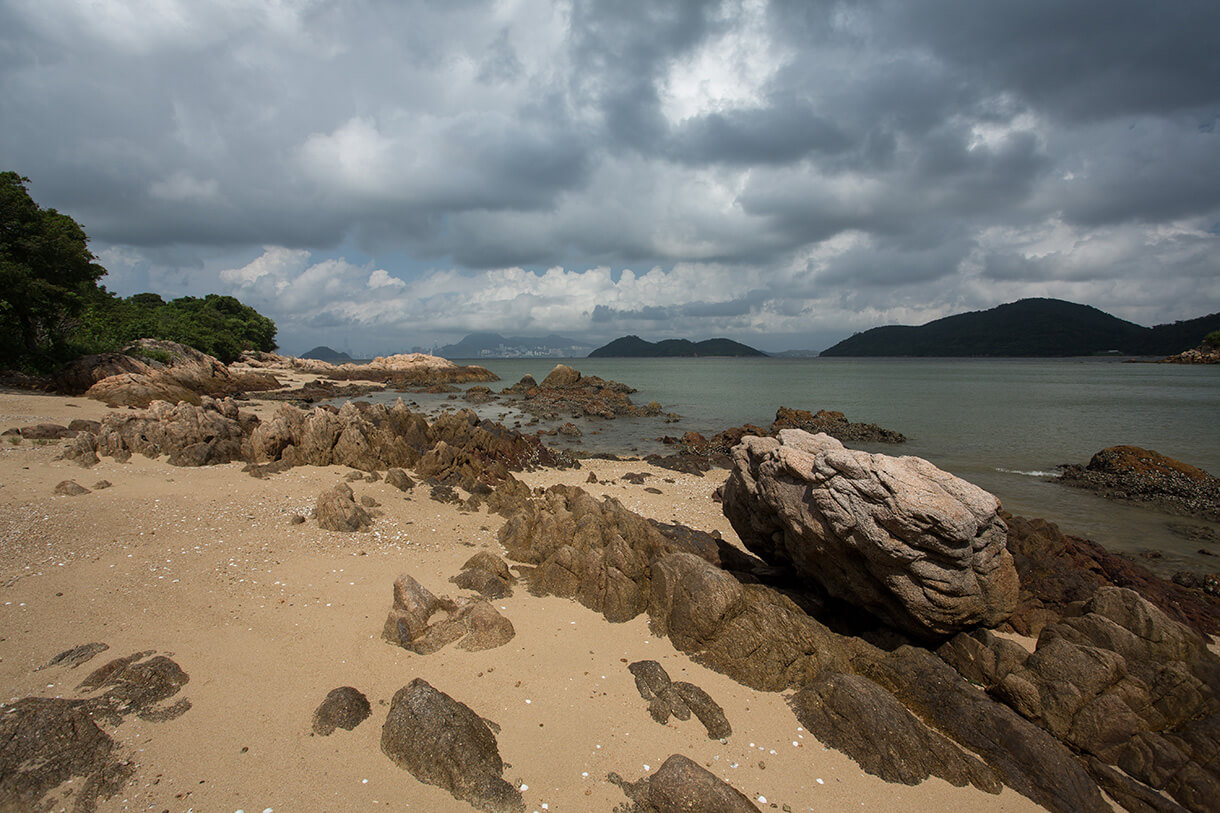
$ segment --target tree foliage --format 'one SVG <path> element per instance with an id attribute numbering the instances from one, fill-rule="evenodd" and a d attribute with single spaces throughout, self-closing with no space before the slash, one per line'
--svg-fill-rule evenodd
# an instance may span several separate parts
<path id="1" fill-rule="evenodd" d="M 14 172 L 0 172 L 0 363 L 43 362 L 65 354 L 67 335 L 72 325 L 72 318 L 80 313 L 89 294 L 97 290 L 97 282 L 106 272 L 88 249 L 85 232 L 72 218 L 53 209 L 43 209 L 34 202 L 26 189 L 27 179 Z"/>
<path id="2" fill-rule="evenodd" d="M 166 339 L 189 345 L 229 363 L 244 350 L 272 351 L 275 347 L 275 323 L 231 296 L 184 297 L 167 302 L 156 293 L 141 293 L 122 299 L 97 284 L 106 272 L 88 249 L 86 233 L 71 217 L 37 205 L 27 193 L 27 179 L 12 171 L 0 173 L 0 367 L 46 368 L 79 355 L 118 350 L 140 338 Z"/>

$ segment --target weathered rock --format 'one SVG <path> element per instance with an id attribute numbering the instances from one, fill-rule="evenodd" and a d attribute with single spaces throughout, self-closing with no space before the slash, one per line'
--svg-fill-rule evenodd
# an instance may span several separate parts
<path id="1" fill-rule="evenodd" d="M 487 723 L 467 706 L 438 690 L 422 679 L 417 678 L 394 695 L 381 735 L 381 750 L 396 764 L 409 772 L 420 781 L 440 787 L 477 808 L 494 813 L 524 810 L 524 804 L 519 791 L 501 777 L 504 767 L 495 737 Z"/>
<path id="2" fill-rule="evenodd" d="M 1041 519 L 1030 519 L 1004 514 L 1008 532 L 1007 546 L 1014 558 L 1021 584 L 1018 607 L 1008 621 L 1019 633 L 1036 636 L 1044 626 L 1059 619 L 1071 603 L 1088 600 L 1099 587 L 1110 585 L 1132 589 L 1172 618 L 1204 634 L 1220 634 L 1220 597 L 1159 578 L 1147 569 L 1088 540 L 1063 534 L 1055 524 Z"/>
<path id="3" fill-rule="evenodd" d="M 65 496 L 77 496 L 91 493 L 90 489 L 84 487 L 72 480 L 65 480 L 57 484 L 54 489 L 54 494 Z"/>
<path id="4" fill-rule="evenodd" d="M 367 511 L 356 502 L 351 488 L 346 483 L 342 483 L 321 493 L 316 501 L 315 512 L 319 527 L 330 531 L 349 532 L 361 531 L 370 527 L 373 521 Z"/>
<path id="5" fill-rule="evenodd" d="M 668 674 L 656 660 L 634 662 L 627 667 L 635 678 L 636 687 L 642 698 L 649 702 L 650 716 L 659 723 L 666 724 L 671 716 L 680 720 L 688 720 L 693 713 L 704 726 L 710 739 L 724 739 L 732 735 L 732 729 L 721 707 L 701 688 L 689 682 L 672 682 Z"/>
<path id="6" fill-rule="evenodd" d="M 0 716 L 0 809 L 7 811 L 39 810 L 43 796 L 72 777 L 81 777 L 96 781 L 113 764 L 114 740 L 96 723 L 96 704 L 86 700 L 34 697 L 26 697 L 4 709 Z M 78 804 L 76 809 L 93 810 L 92 804 Z"/>
<path id="7" fill-rule="evenodd" d="M 401 491 L 408 491 L 414 488 L 416 483 L 402 468 L 391 468 L 386 472 L 385 483 Z"/>
<path id="8" fill-rule="evenodd" d="M 67 666 L 74 669 L 87 662 L 98 654 L 109 649 L 107 644 L 100 642 L 95 642 L 75 647 L 60 653 L 45 664 L 38 670 L 59 666 Z"/>
<path id="9" fill-rule="evenodd" d="M 733 576 L 691 553 L 674 553 L 652 562 L 649 603 L 650 627 L 654 634 L 668 636 L 677 649 L 691 654 L 692 659 L 760 691 L 776 691 L 804 685 L 822 671 L 845 671 L 848 667 L 843 647 L 831 632 L 778 592 L 760 585 L 739 583 Z"/>
<path id="10" fill-rule="evenodd" d="M 825 588 L 832 595 L 864 608 L 896 627 L 921 637 L 943 636 L 976 626 L 994 626 L 1009 617 L 1017 602 L 1018 576 L 1005 546 L 1006 531 L 994 496 L 916 457 L 897 458 L 849 450 L 831 437 L 784 429 L 778 439 L 746 437 L 734 450 L 734 469 L 724 488 L 724 511 L 746 546 L 766 561 L 787 566 Z"/>
<path id="11" fill-rule="evenodd" d="M 355 687 L 345 686 L 331 690 L 314 712 L 312 722 L 313 733 L 323 736 L 328 736 L 337 728 L 351 731 L 371 715 L 371 706 L 366 696 Z"/>
<path id="12" fill-rule="evenodd" d="M 782 429 L 799 429 L 812 434 L 824 433 L 842 442 L 874 442 L 897 443 L 905 442 L 905 436 L 898 432 L 882 428 L 874 424 L 847 421 L 845 414 L 839 411 L 821 410 L 814 414 L 807 410 L 796 409 L 780 406 L 769 431 L 770 436 L 777 436 Z"/>
<path id="13" fill-rule="evenodd" d="M 21 427 L 18 432 L 22 438 L 29 440 L 59 440 L 73 437 L 78 433 L 62 425 L 50 423 L 37 424 Z"/>
<path id="14" fill-rule="evenodd" d="M 198 406 L 201 396 L 222 397 L 241 392 L 262 391 L 279 388 L 280 384 L 271 373 L 252 371 L 233 373 L 220 361 L 193 348 L 170 341 L 141 339 L 123 352 L 141 356 L 138 360 L 122 361 L 109 354 L 79 360 L 76 368 L 60 377 L 65 385 L 73 390 L 92 379 L 84 394 L 113 406 L 149 407 L 153 401 L 164 401 L 174 404 L 184 401 Z M 101 377 L 101 373 L 112 371 L 116 373 Z M 84 368 L 87 363 L 95 363 L 91 369 Z"/>
<path id="15" fill-rule="evenodd" d="M 558 364 L 539 385 L 528 375 L 515 385 L 504 390 L 503 393 L 522 396 L 515 404 L 521 409 L 547 419 L 557 419 L 563 415 L 594 417 L 610 419 L 619 416 L 643 416 L 660 415 L 661 405 L 653 403 L 643 407 L 636 406 L 628 396 L 635 389 L 619 382 L 604 380 L 595 376 L 585 376 L 568 365 Z"/>
<path id="16" fill-rule="evenodd" d="M 967 754 L 949 740 L 925 726 L 888 692 L 869 679 L 858 675 L 826 674 L 818 677 L 791 697 L 789 703 L 802 725 L 823 743 L 849 754 L 866 772 L 890 781 L 916 786 L 933 774 L 959 787 L 971 784 L 990 793 L 999 793 L 1001 785 L 994 773 L 975 757 Z"/>
<path id="17" fill-rule="evenodd" d="M 287 368 L 323 375 L 336 380 L 362 380 L 386 382 L 400 389 L 408 387 L 483 381 L 497 381 L 498 377 L 485 368 L 475 365 L 460 366 L 446 359 L 421 353 L 411 353 L 377 357 L 365 364 L 346 363 L 337 365 L 313 359 L 283 358 L 279 363 Z"/>
<path id="18" fill-rule="evenodd" d="M 559 389 L 562 388 L 569 388 L 577 386 L 582 377 L 581 373 L 575 369 L 565 364 L 557 364 L 544 379 L 542 383 L 542 387 Z"/>
<path id="19" fill-rule="evenodd" d="M 1210 652 L 1203 636 L 1172 620 L 1132 590 L 1102 586 L 1075 614 L 1043 629 L 1036 652 L 995 686 L 996 696 L 1073 747 L 1123 769 L 1131 777 L 1157 789 L 1164 789 L 1187 808 L 1198 809 L 1199 801 L 1220 798 L 1220 777 L 1215 756 L 1220 752 L 1220 726 L 1202 726 L 1199 721 L 1220 717 L 1220 659 Z"/>
<path id="20" fill-rule="evenodd" d="M 634 783 L 628 783 L 615 773 L 609 775 L 608 780 L 620 786 L 634 804 L 633 813 L 736 813 L 758 813 L 758 808 L 743 794 L 692 760 L 680 754 L 674 754 L 665 760 L 655 773 Z"/>
<path id="21" fill-rule="evenodd" d="M 1096 491 L 1108 498 L 1122 501 L 1148 504 L 1170 512 L 1220 521 L 1220 479 L 1196 467 L 1154 451 L 1132 446 L 1117 446 L 1101 450 L 1093 456 L 1086 466 L 1068 465 L 1060 467 L 1059 482 Z"/>
<path id="22" fill-rule="evenodd" d="M 249 431 L 258 421 L 257 417 L 240 411 L 233 400 L 216 401 L 206 396 L 199 400 L 199 405 L 183 404 L 174 405 L 161 401 L 154 402 L 147 410 L 109 414 L 104 418 L 98 440 L 98 453 L 119 459 L 136 452 L 152 458 L 168 453 L 170 465 L 192 466 L 225 463 L 243 459 L 243 443 Z"/>
<path id="23" fill-rule="evenodd" d="M 81 431 L 65 445 L 62 457 L 67 460 L 72 460 L 85 468 L 89 468 L 99 463 L 100 459 L 97 454 L 98 446 L 98 441 L 96 436 L 93 432 Z"/>
<path id="24" fill-rule="evenodd" d="M 1009 674 L 1023 665 L 1029 654 L 1021 645 L 995 635 L 990 630 L 975 630 L 957 634 L 937 648 L 936 653 L 961 675 L 977 685 L 987 688 L 994 686 Z"/>
<path id="25" fill-rule="evenodd" d="M 381 633 L 384 640 L 422 655 L 430 654 L 453 642 L 466 649 L 476 651 L 498 647 L 515 637 L 515 630 L 510 621 L 501 615 L 486 601 L 461 598 L 457 600 L 436 596 L 407 574 L 401 574 L 394 584 L 394 601 Z"/>
<path id="26" fill-rule="evenodd" d="M 973 686 L 932 654 L 910 646 L 902 646 L 890 654 L 861 656 L 852 662 L 856 672 L 886 688 L 927 724 L 981 757 L 1006 785 L 1055 813 L 1074 811 L 1109 811 L 1095 784 L 1070 751 L 1054 737 Z"/>
<path id="27" fill-rule="evenodd" d="M 488 599 L 510 598 L 516 579 L 510 571 L 506 562 L 498 556 L 482 550 L 473 556 L 463 565 L 460 573 L 451 579 L 453 583 L 464 589 L 476 591 Z"/>

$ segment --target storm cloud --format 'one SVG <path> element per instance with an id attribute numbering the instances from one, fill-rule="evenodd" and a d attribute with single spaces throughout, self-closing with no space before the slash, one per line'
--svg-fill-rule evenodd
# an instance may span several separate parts
<path id="1" fill-rule="evenodd" d="M 29 177 L 35 200 L 69 213 L 84 225 L 117 293 L 232 293 L 276 319 L 290 353 L 324 342 L 363 355 L 451 341 L 472 330 L 566 334 L 596 342 L 634 331 L 647 338 L 728 336 L 769 349 L 824 347 L 856 330 L 887 323 L 914 323 L 1028 296 L 1066 297 L 1148 325 L 1220 311 L 1220 61 L 1215 48 L 1220 6 L 1199 0 L 984 3 L 941 0 L 630 2 L 231 0 L 11 0 L 0 7 L 0 165 Z"/>

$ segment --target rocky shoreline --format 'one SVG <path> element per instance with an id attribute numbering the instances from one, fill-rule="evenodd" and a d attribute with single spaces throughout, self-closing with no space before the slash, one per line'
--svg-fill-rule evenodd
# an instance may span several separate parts
<path id="1" fill-rule="evenodd" d="M 872 777 L 933 793 L 930 775 L 975 796 L 971 805 L 1032 803 L 1050 810 L 1208 810 L 1220 794 L 1220 660 L 1209 637 L 1220 632 L 1220 600 L 1206 579 L 1169 581 L 1044 521 L 1007 515 L 993 496 L 923 460 L 854 451 L 825 430 L 892 443 L 902 436 L 834 413 L 780 409 L 773 424 L 680 440 L 690 472 L 665 461 L 582 461 L 466 409 L 429 418 L 398 402 L 308 408 L 251 393 L 245 400 L 195 393 L 195 400 L 115 410 L 92 399 L 3 396 L 6 414 L 29 410 L 0 449 L 1 610 L 7 643 L 0 671 L 10 690 L 0 712 L 0 808 L 57 804 L 109 809 L 129 797 L 151 806 L 249 807 L 251 786 L 292 794 L 271 766 L 294 762 L 304 767 L 297 802 L 355 792 L 327 777 L 372 777 L 378 797 L 432 808 L 523 809 L 752 810 L 810 805 L 824 787 L 802 745 L 838 748 L 860 767 L 847 785 L 870 789 L 859 803 L 896 804 Z M 633 414 L 623 386 L 558 368 L 540 385 L 513 385 L 547 414 Z M 1103 453 L 1095 472 L 1138 468 L 1166 492 L 1197 476 L 1141 450 Z M 137 654 L 109 661 L 79 685 L 68 675 L 110 646 Z M 265 743 L 233 729 L 231 708 L 241 708 Z M 301 375 L 290 363 L 249 359 L 264 374 Z M 723 487 L 703 476 L 719 454 L 731 468 Z M 104 481 L 51 493 L 85 470 Z M 129 529 L 168 510 L 172 521 Z M 298 393 L 330 386 L 297 380 Z M 234 769 L 248 755 L 263 769 Z"/>

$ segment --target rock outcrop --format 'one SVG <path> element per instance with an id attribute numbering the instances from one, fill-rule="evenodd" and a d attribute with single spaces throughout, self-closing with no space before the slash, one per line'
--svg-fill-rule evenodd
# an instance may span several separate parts
<path id="1" fill-rule="evenodd" d="M 1059 620 L 1071 604 L 1089 600 L 1099 587 L 1110 585 L 1132 589 L 1172 618 L 1205 635 L 1220 635 L 1220 596 L 1162 579 L 1137 563 L 1108 551 L 1095 542 L 1063 534 L 1055 524 L 1042 519 L 1031 519 L 1004 514 L 1008 531 L 1008 549 L 1012 553 L 1020 580 L 1019 606 L 1007 622 L 1020 634 L 1037 636 L 1044 626 Z"/>
<path id="2" fill-rule="evenodd" d="M 552 420 L 563 416 L 613 418 L 621 416 L 655 416 L 663 414 L 661 406 L 654 402 L 642 407 L 635 405 L 628 396 L 636 391 L 627 385 L 595 376 L 585 376 L 575 369 L 565 364 L 558 364 L 539 385 L 531 376 L 525 376 L 516 384 L 503 390 L 502 394 L 519 396 L 520 400 L 513 403 L 522 410 Z"/>
<path id="3" fill-rule="evenodd" d="M 431 654 L 454 642 L 464 649 L 476 651 L 494 648 L 505 644 L 515 636 L 513 625 L 485 600 L 478 599 L 438 597 L 408 574 L 402 574 L 395 581 L 393 587 L 393 602 L 382 631 L 382 639 L 421 655 Z"/>
<path id="4" fill-rule="evenodd" d="M 478 365 L 460 366 L 446 359 L 421 353 L 397 354 L 379 357 L 362 364 L 350 363 L 336 364 L 314 359 L 287 357 L 272 353 L 244 353 L 240 360 L 243 365 L 261 369 L 295 371 L 314 374 L 336 380 L 358 380 L 382 382 L 398 388 L 483 381 L 497 381 L 499 376 Z"/>
<path id="5" fill-rule="evenodd" d="M 1006 546 L 1006 530 L 994 496 L 918 458 L 877 455 L 847 449 L 831 437 L 786 429 L 775 438 L 746 437 L 734 450 L 734 468 L 723 490 L 724 512 L 747 547 L 766 562 L 787 567 L 836 596 L 872 613 L 897 628 L 924 638 L 950 635 L 962 629 L 1000 624 L 1015 608 L 1019 580 Z"/>
<path id="6" fill-rule="evenodd" d="M 1073 464 L 1061 466 L 1059 481 L 1072 486 L 1093 490 L 1110 499 L 1149 505 L 1173 513 L 1220 521 L 1220 479 L 1203 470 L 1157 452 L 1134 446 L 1117 446 L 1101 450 L 1084 467 Z"/>
<path id="7" fill-rule="evenodd" d="M 488 723 L 467 706 L 435 688 L 421 678 L 417 678 L 394 695 L 382 730 L 381 749 L 394 763 L 408 771 L 419 781 L 440 787 L 478 809 L 492 813 L 513 813 L 524 810 L 524 803 L 518 790 L 501 777 L 505 766 L 499 754 L 497 741 Z"/>

